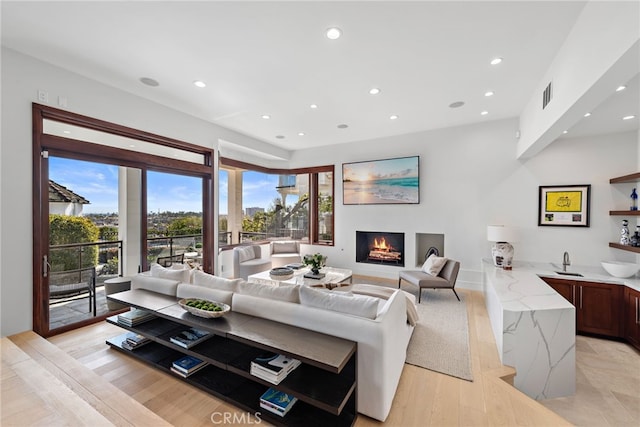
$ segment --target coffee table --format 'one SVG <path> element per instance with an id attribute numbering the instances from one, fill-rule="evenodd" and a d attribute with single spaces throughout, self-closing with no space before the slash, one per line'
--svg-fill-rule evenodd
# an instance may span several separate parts
<path id="1" fill-rule="evenodd" d="M 294 276 L 287 280 L 279 280 L 271 278 L 268 270 L 248 276 L 248 281 L 266 285 L 302 285 L 312 287 L 322 287 L 332 289 L 337 287 L 350 285 L 352 280 L 352 270 L 332 267 L 324 267 L 319 271 L 325 275 L 322 279 L 315 279 L 305 278 L 304 275 L 310 272 L 310 267 L 294 270 Z"/>

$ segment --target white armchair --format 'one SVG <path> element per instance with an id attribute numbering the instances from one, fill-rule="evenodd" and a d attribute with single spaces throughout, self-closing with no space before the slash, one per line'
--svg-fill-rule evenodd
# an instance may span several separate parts
<path id="1" fill-rule="evenodd" d="M 285 265 L 293 263 L 300 263 L 302 259 L 300 253 L 300 243 L 297 241 L 272 241 L 270 245 L 272 268 L 285 266 Z"/>
<path id="2" fill-rule="evenodd" d="M 233 249 L 234 277 L 247 280 L 249 275 L 272 269 L 271 268 L 271 259 L 262 259 L 262 251 L 260 245 L 252 245 L 248 246 L 240 246 Z"/>

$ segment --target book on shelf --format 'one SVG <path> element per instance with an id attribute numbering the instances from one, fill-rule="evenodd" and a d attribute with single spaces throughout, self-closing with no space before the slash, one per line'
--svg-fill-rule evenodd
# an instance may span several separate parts
<path id="1" fill-rule="evenodd" d="M 298 400 L 296 397 L 272 388 L 269 388 L 260 398 L 260 407 L 270 412 L 284 417 L 291 409 Z"/>
<path id="2" fill-rule="evenodd" d="M 142 323 L 152 319 L 156 317 L 152 312 L 142 309 L 134 308 L 129 311 L 119 314 L 117 318 L 118 322 L 124 325 L 129 326 L 135 326 Z"/>
<path id="3" fill-rule="evenodd" d="M 172 370 L 176 370 L 180 373 L 187 375 L 187 376 L 193 373 L 207 365 L 207 362 L 204 361 L 190 355 L 186 355 L 177 360 L 172 363 Z"/>
<path id="4" fill-rule="evenodd" d="M 209 338 L 211 334 L 207 331 L 202 330 L 192 327 L 192 328 L 186 329 L 175 335 L 170 337 L 170 341 L 175 344 L 185 348 L 190 348 Z"/>
<path id="5" fill-rule="evenodd" d="M 209 364 L 204 364 L 193 370 L 192 370 L 188 373 L 183 372 L 179 370 L 175 367 L 173 366 L 171 367 L 171 371 L 180 376 L 184 378 L 186 378 L 197 372 L 208 365 Z"/>
<path id="6" fill-rule="evenodd" d="M 255 376 L 269 382 L 277 385 L 291 372 L 298 367 L 301 363 L 299 360 L 291 358 L 287 356 L 278 354 L 271 353 L 269 354 L 257 356 L 251 363 L 250 368 L 250 373 Z"/>
<path id="7" fill-rule="evenodd" d="M 150 339 L 142 335 L 131 332 L 127 334 L 125 339 L 122 343 L 122 347 L 128 350 L 133 350 L 142 346 L 150 342 Z"/>

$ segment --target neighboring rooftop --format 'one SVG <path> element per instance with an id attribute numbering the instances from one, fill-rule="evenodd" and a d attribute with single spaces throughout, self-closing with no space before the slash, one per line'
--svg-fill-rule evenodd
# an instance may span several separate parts
<path id="1" fill-rule="evenodd" d="M 49 180 L 49 202 L 77 203 L 84 204 L 90 204 L 90 201 L 61 185 L 57 183 L 52 180 Z"/>

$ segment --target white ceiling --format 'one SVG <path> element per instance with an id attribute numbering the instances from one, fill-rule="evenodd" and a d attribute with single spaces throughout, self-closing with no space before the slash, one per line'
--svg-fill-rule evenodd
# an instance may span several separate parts
<path id="1" fill-rule="evenodd" d="M 384 2 L 251 2 L 187 1 L 68 2 L 2 2 L 2 45 L 113 86 L 289 150 L 389 136 L 519 116 L 586 3 L 581 1 L 446 2 L 442 1 Z M 593 114 L 570 131 L 571 136 L 638 129 L 638 120 L 603 119 L 605 113 L 618 109 L 626 114 L 638 114 L 638 76 L 629 84 L 633 89 L 614 94 L 610 105 L 604 104 L 602 114 Z M 332 26 L 340 27 L 344 35 L 338 40 L 327 40 L 323 31 Z M 145 86 L 138 80 L 145 76 L 159 81 L 159 87 Z M 447 107 L 458 100 L 466 104 L 457 110 Z M 193 85 L 194 79 L 207 82 L 203 90 Z M 488 64 L 495 57 L 505 58 L 499 66 Z M 375 97 L 367 93 L 372 86 L 382 89 Z M 483 95 L 489 90 L 496 92 L 491 98 Z M 400 116 L 396 121 L 388 118 L 393 114 Z M 260 117 L 265 114 L 272 116 L 268 121 Z"/>

